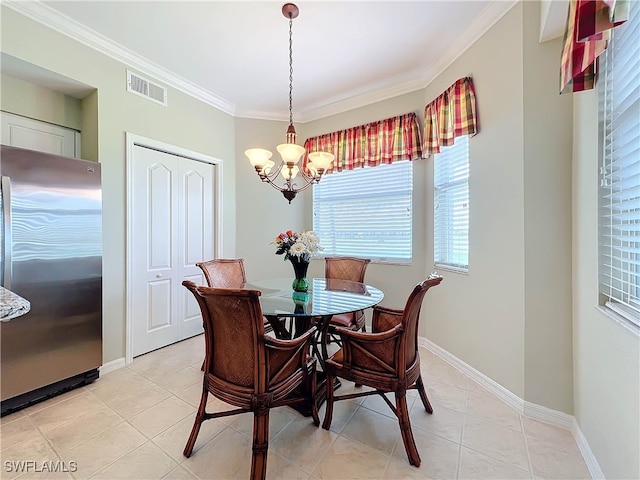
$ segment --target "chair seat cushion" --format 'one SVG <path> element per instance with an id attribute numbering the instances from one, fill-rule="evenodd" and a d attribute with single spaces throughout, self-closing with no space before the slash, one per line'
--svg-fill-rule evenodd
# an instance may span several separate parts
<path id="1" fill-rule="evenodd" d="M 334 325 L 349 328 L 354 326 L 354 313 L 346 313 L 344 314 L 337 314 L 332 317 L 330 321 L 330 325 Z"/>

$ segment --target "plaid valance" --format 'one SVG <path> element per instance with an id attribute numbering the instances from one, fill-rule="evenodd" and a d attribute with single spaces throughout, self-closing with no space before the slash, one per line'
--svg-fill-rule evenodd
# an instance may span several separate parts
<path id="1" fill-rule="evenodd" d="M 425 129 L 423 145 L 423 154 L 425 158 L 440 151 L 440 147 L 453 145 L 455 138 L 464 135 L 475 135 L 478 130 L 478 125 L 476 111 L 476 100 L 472 77 L 465 77 L 459 79 L 439 96 L 425 107 Z"/>
<path id="2" fill-rule="evenodd" d="M 570 2 L 561 60 L 560 81 L 560 93 L 575 92 L 592 89 L 596 81 L 598 56 L 605 51 L 610 35 L 610 30 L 626 21 L 628 17 L 628 2 L 621 0 L 571 0 Z"/>
<path id="3" fill-rule="evenodd" d="M 401 160 L 412 160 L 421 158 L 420 131 L 415 112 L 403 115 L 306 139 L 304 146 L 307 152 L 302 165 L 306 166 L 308 152 L 321 151 L 332 153 L 336 156 L 332 167 L 327 173 L 344 170 L 352 170 L 358 167 L 375 166 Z"/>

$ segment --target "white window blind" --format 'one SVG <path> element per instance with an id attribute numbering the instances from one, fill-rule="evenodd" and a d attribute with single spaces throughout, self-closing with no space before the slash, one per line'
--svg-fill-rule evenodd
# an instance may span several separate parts
<path id="1" fill-rule="evenodd" d="M 640 325 L 640 78 L 640 2 L 630 2 L 629 18 L 626 23 L 613 29 L 610 43 L 604 54 L 600 57 L 601 75 L 599 87 L 601 122 L 601 134 L 600 143 L 602 156 L 599 212 L 599 262 L 600 302 L 637 325 Z"/>
<path id="2" fill-rule="evenodd" d="M 324 176 L 321 182 L 313 186 L 313 228 L 319 236 L 326 255 L 345 255 L 369 258 L 375 261 L 401 263 L 410 262 L 412 254 L 412 162 L 405 160 L 386 165 L 345 170 Z"/>
<path id="3" fill-rule="evenodd" d="M 437 266 L 448 266 L 464 270 L 468 269 L 468 255 L 469 243 L 468 239 L 469 221 L 469 190 L 468 186 L 469 168 L 469 153 L 468 136 L 463 136 L 455 139 L 454 145 L 441 148 L 441 152 L 435 155 L 434 176 L 434 261 Z"/>

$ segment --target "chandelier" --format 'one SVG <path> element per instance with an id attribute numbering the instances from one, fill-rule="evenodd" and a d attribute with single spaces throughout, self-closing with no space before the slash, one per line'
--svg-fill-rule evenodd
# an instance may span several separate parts
<path id="1" fill-rule="evenodd" d="M 286 134 L 286 142 L 275 147 L 281 156 L 281 161 L 275 169 L 275 162 L 271 160 L 272 152 L 262 148 L 251 148 L 245 151 L 246 155 L 262 181 L 267 183 L 283 193 L 284 197 L 291 203 L 299 191 L 306 189 L 311 185 L 319 182 L 322 176 L 331 166 L 335 155 L 325 152 L 316 151 L 308 153 L 308 160 L 305 168 L 300 168 L 297 164 L 306 152 L 305 148 L 296 143 L 296 132 L 293 123 L 292 94 L 293 72 L 292 37 L 292 20 L 298 16 L 299 10 L 295 4 L 287 3 L 282 8 L 283 15 L 289 19 L 289 124 Z M 278 176 L 282 176 L 284 184 L 279 186 L 275 181 Z M 297 178 L 303 182 L 301 186 L 293 181 Z"/>

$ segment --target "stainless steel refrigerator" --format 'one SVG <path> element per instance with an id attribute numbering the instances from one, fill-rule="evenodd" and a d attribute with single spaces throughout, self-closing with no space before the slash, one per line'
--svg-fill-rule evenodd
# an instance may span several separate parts
<path id="1" fill-rule="evenodd" d="M 25 315 L 0 323 L 0 390 L 3 415 L 30 404 L 95 380 L 102 361 L 102 220 L 101 167 L 99 163 L 63 157 L 2 145 L 0 155 L 1 194 L 0 199 L 0 245 L 2 286 L 29 301 L 32 309 Z"/>

